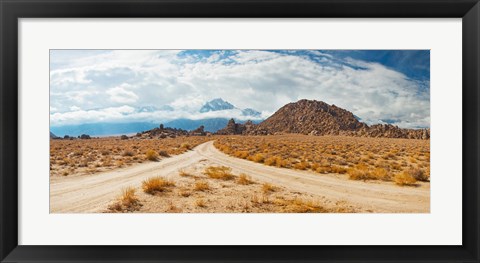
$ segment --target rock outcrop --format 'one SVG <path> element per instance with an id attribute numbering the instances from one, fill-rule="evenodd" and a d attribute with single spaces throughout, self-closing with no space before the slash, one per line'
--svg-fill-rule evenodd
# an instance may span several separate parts
<path id="1" fill-rule="evenodd" d="M 339 107 L 320 101 L 304 99 L 294 103 L 287 104 L 281 108 L 271 116 L 261 123 L 256 125 L 251 122 L 243 124 L 236 123 L 232 118 L 225 127 L 216 133 L 222 135 L 233 135 L 237 134 L 250 135 L 268 135 L 292 133 L 310 135 L 341 135 L 367 137 L 400 138 L 415 139 L 430 139 L 430 129 L 404 129 L 388 124 L 378 124 L 370 126 L 358 120 L 353 113 Z"/>

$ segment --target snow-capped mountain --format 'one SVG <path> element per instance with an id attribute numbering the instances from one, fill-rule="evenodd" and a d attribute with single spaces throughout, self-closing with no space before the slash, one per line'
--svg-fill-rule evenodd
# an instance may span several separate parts
<path id="1" fill-rule="evenodd" d="M 203 105 L 199 112 L 202 113 L 213 111 L 216 111 L 233 109 L 235 108 L 233 105 L 226 101 L 220 98 L 217 98 L 210 101 Z"/>
<path id="2" fill-rule="evenodd" d="M 260 117 L 261 115 L 261 113 L 255 110 L 250 108 L 245 108 L 247 109 L 243 109 L 242 112 L 243 115 L 246 116 Z"/>
<path id="3" fill-rule="evenodd" d="M 150 106 L 145 106 L 137 108 L 136 109 L 137 112 L 148 112 L 165 111 L 171 111 L 175 110 L 170 106 L 168 105 L 164 105 L 160 107 Z"/>
<path id="4" fill-rule="evenodd" d="M 209 112 L 214 111 L 230 110 L 237 109 L 235 110 L 240 110 L 243 116 L 260 117 L 261 113 L 253 109 L 249 108 L 244 109 L 240 109 L 236 107 L 227 101 L 226 101 L 221 98 L 216 98 L 204 104 L 200 110 L 198 111 L 201 113 Z"/>

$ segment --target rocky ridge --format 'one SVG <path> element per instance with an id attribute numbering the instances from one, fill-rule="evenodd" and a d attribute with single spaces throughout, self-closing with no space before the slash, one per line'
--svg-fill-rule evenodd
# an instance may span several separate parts
<path id="1" fill-rule="evenodd" d="M 430 129 L 403 129 L 393 125 L 387 124 L 378 124 L 369 126 L 365 123 L 361 122 L 350 112 L 334 105 L 330 105 L 321 101 L 303 99 L 296 102 L 287 104 L 281 108 L 271 116 L 264 121 L 257 125 L 250 122 L 243 124 L 236 123 L 232 118 L 226 127 L 218 131 L 217 134 L 224 135 L 242 134 L 245 135 L 266 135 L 292 133 L 310 135 L 339 135 L 369 137 L 397 138 L 418 139 L 430 139 Z"/>

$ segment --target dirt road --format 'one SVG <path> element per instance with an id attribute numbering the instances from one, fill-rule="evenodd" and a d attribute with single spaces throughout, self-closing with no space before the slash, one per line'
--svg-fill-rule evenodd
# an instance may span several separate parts
<path id="1" fill-rule="evenodd" d="M 364 211 L 391 213 L 393 212 L 428 213 L 430 209 L 430 197 L 429 184 L 422 184 L 418 187 L 401 187 L 385 182 L 367 182 L 347 180 L 333 176 L 321 175 L 303 171 L 272 167 L 225 155 L 215 148 L 212 141 L 196 146 L 192 151 L 156 162 L 149 163 L 88 176 L 66 177 L 52 177 L 50 192 L 50 211 L 54 213 L 84 213 L 104 211 L 110 202 L 120 193 L 121 189 L 130 186 L 139 187 L 144 179 L 154 176 L 174 177 L 180 169 L 184 169 L 194 165 L 201 161 L 207 161 L 214 165 L 222 165 L 231 167 L 234 174 L 245 173 L 251 176 L 254 180 L 267 182 L 284 187 L 293 191 L 309 193 L 314 195 L 321 196 L 333 201 L 345 201 L 359 207 Z"/>

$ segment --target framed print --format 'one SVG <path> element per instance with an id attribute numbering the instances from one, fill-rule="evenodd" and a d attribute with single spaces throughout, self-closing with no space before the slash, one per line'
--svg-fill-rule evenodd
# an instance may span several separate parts
<path id="1" fill-rule="evenodd" d="M 247 2 L 225 1 L 102 1 L 2 1 L 1 146 L 1 262 L 102 261 L 160 262 L 171 261 L 300 261 L 337 262 L 380 261 L 395 262 L 424 261 L 478 262 L 478 124 L 479 6 L 477 1 L 420 1 L 402 2 L 380 1 L 263 1 Z"/>

